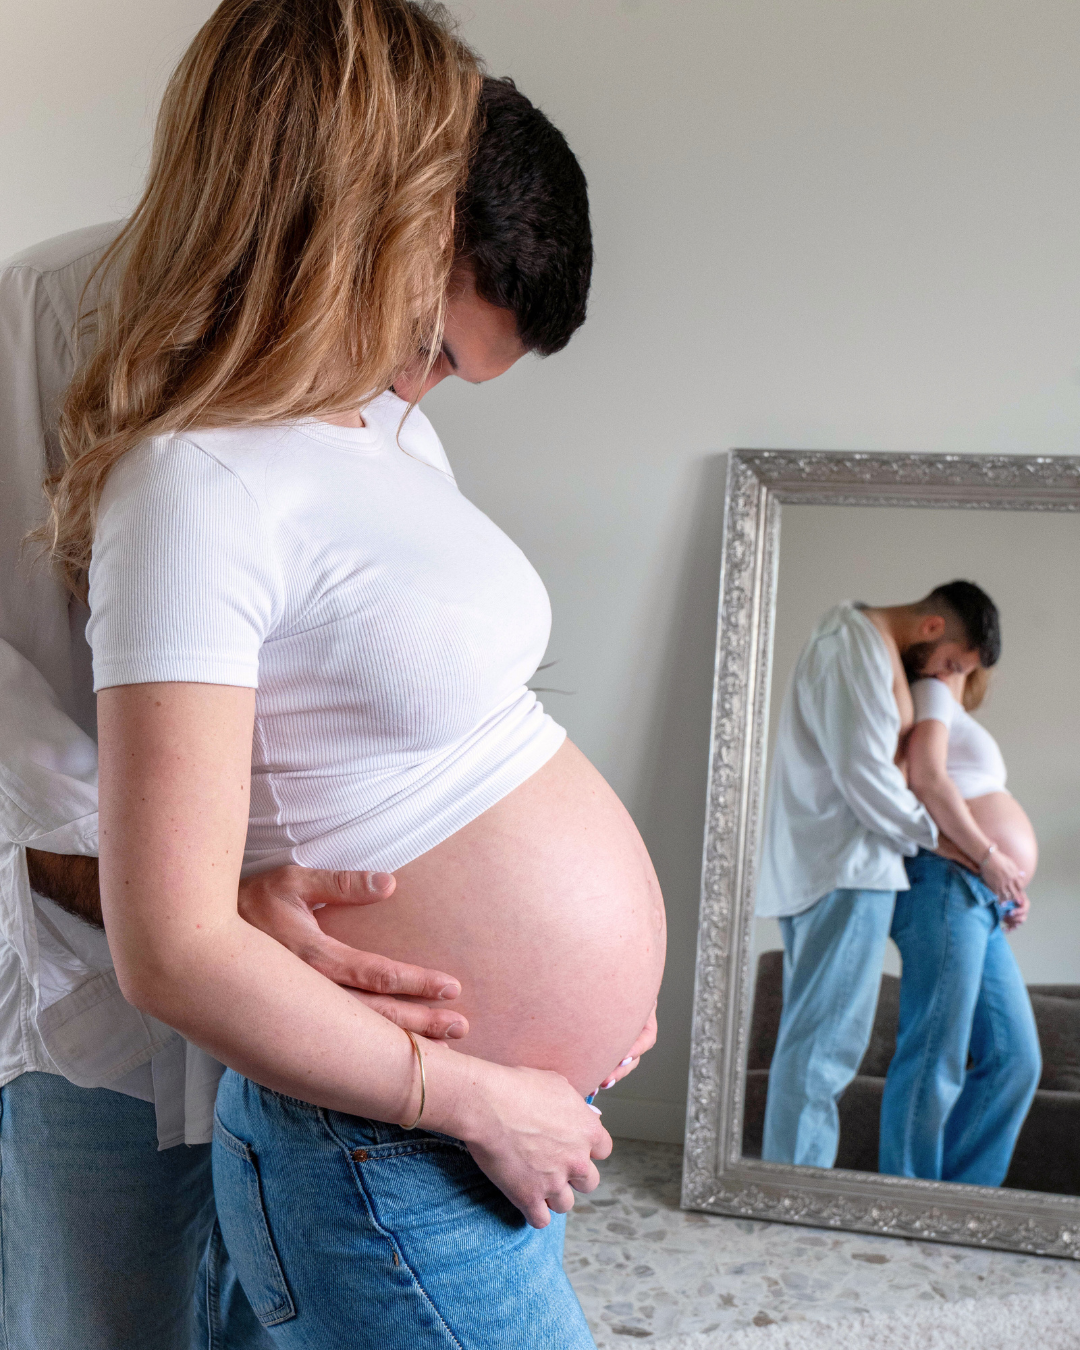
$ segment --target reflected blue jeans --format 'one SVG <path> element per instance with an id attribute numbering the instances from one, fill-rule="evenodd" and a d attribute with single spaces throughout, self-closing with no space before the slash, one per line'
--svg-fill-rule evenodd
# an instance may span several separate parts
<path id="1" fill-rule="evenodd" d="M 461 1143 L 444 1136 L 322 1110 L 260 1087 L 228 1070 L 219 1085 L 213 1155 L 215 1194 L 224 1241 L 247 1296 L 275 1346 L 287 1350 L 385 1350 L 595 1350 L 584 1316 L 561 1267 L 565 1217 L 555 1215 L 543 1231 L 529 1228 L 518 1211 L 481 1172 Z"/>
<path id="2" fill-rule="evenodd" d="M 56 1074 L 28 1072 L 0 1087 L 0 1274 L 2 1278 L 0 1345 L 4 1350 L 266 1350 L 271 1345 L 231 1272 L 216 1233 L 209 1144 L 158 1151 L 154 1106 L 111 1090 L 79 1088 Z"/>
<path id="3" fill-rule="evenodd" d="M 1002 928 L 996 897 L 975 874 L 935 854 L 923 851 L 906 863 L 912 889 L 898 896 L 891 933 L 903 959 L 897 1048 L 888 1071 L 882 1104 L 879 1169 L 883 1173 L 1000 1187 L 1040 1077 L 1041 1059 L 1036 1027 L 1028 993 Z"/>
<path id="4" fill-rule="evenodd" d="M 838 889 L 830 892 L 803 913 L 779 919 L 785 949 L 783 1008 L 776 1046 L 770 1068 L 762 1156 L 767 1161 L 830 1168 L 834 1165 L 839 1141 L 838 1099 L 855 1075 L 869 1042 L 878 999 L 886 943 L 896 895 L 894 891 Z"/>

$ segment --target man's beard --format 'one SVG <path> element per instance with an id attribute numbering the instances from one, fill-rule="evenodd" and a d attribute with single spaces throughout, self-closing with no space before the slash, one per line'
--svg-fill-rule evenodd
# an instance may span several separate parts
<path id="1" fill-rule="evenodd" d="M 935 642 L 922 642 L 910 645 L 901 655 L 902 665 L 910 684 L 922 677 L 928 660 L 939 644 Z"/>

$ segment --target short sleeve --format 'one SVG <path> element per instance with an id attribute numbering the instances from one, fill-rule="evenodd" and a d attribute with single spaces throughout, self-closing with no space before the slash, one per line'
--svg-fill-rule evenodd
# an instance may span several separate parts
<path id="1" fill-rule="evenodd" d="M 941 721 L 947 728 L 951 727 L 954 715 L 958 706 L 949 689 L 942 681 L 934 678 L 917 680 L 911 687 L 916 723 L 931 720 Z"/>
<path id="2" fill-rule="evenodd" d="M 258 504 L 234 472 L 196 445 L 170 437 L 155 439 L 127 453 L 109 475 L 99 509 L 90 572 L 90 618 L 86 633 L 93 651 L 94 691 L 118 685 L 170 681 L 257 687 L 259 652 L 279 613 L 281 589 L 270 541 Z"/>

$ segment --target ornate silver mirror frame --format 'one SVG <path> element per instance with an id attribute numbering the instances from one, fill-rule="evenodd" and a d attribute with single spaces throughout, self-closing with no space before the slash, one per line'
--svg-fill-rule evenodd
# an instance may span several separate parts
<path id="1" fill-rule="evenodd" d="M 747 1054 L 755 860 L 763 798 L 771 662 L 782 505 L 786 503 L 1080 512 L 1080 457 L 1048 457 L 761 451 L 737 451 L 730 456 L 725 507 L 719 615 L 682 1199 L 683 1207 L 714 1213 L 1080 1258 L 1080 1197 L 922 1181 L 867 1173 L 779 1165 L 741 1156 Z"/>

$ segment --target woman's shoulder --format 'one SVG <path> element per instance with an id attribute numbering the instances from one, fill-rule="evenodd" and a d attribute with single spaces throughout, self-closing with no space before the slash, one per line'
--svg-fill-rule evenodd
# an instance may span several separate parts
<path id="1" fill-rule="evenodd" d="M 365 407 L 363 413 L 366 422 L 376 425 L 408 454 L 453 478 L 453 473 L 440 439 L 431 422 L 418 405 L 409 409 L 407 402 L 388 390 Z"/>
<path id="2" fill-rule="evenodd" d="M 947 726 L 951 726 L 953 721 L 962 711 L 949 689 L 942 681 L 935 678 L 923 678 L 914 681 L 911 686 L 911 690 L 916 722 L 931 720 L 941 721 Z"/>
<path id="3" fill-rule="evenodd" d="M 267 470 L 272 457 L 267 452 L 281 443 L 281 427 L 242 427 L 238 428 L 182 430 L 151 437 L 137 444 L 120 459 L 109 475 L 102 501 L 103 509 L 121 499 L 136 495 L 146 500 L 202 500 L 211 512 L 240 490 L 258 505 L 263 497 Z"/>

